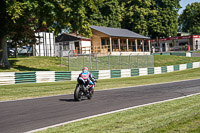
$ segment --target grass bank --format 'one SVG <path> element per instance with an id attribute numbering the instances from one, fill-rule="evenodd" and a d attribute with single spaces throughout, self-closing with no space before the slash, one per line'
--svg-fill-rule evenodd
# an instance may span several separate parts
<path id="1" fill-rule="evenodd" d="M 64 82 L 41 83 L 23 84 L 8 85 L 4 85 L 0 87 L 0 101 L 9 100 L 21 99 L 26 98 L 37 97 L 55 95 L 65 94 L 69 93 L 73 93 L 76 83 L 76 81 L 66 81 Z M 156 83 L 169 82 L 181 80 L 195 79 L 200 78 L 200 68 L 195 68 L 197 69 L 191 69 L 187 70 L 168 73 L 156 75 L 140 76 L 136 77 L 122 78 L 112 79 L 102 80 L 98 80 L 98 82 L 96 85 L 95 90 L 106 89 L 113 88 L 126 87 L 140 85 L 152 84 Z"/>
<path id="2" fill-rule="evenodd" d="M 199 133 L 200 131 L 200 94 L 195 96 L 189 97 L 173 101 L 151 105 L 146 106 L 125 111 L 98 117 L 80 121 L 74 123 L 70 123 L 66 125 L 41 131 L 38 133 L 58 133 L 56 132 L 63 133 L 86 133 L 84 132 L 91 133 L 120 133 L 124 132 L 129 133 L 170 133 L 177 132 L 184 133 L 188 132 L 193 133 Z"/>
<path id="3" fill-rule="evenodd" d="M 15 72 L 34 71 L 68 71 L 68 58 L 63 58 L 62 62 L 62 66 L 60 66 L 61 62 L 61 58 L 57 57 L 35 57 L 30 57 L 10 58 L 9 59 L 9 60 L 11 64 L 11 69 L 7 70 L 0 69 L 0 72 Z M 91 65 L 90 67 L 90 62 L 88 57 L 86 58 L 85 56 L 84 60 L 84 64 L 91 70 L 97 70 L 95 69 L 104 70 L 108 70 L 108 68 L 113 69 L 119 69 L 119 57 L 115 56 L 111 56 L 110 59 L 108 57 L 98 57 L 97 61 L 95 57 L 92 57 Z M 166 55 L 154 55 L 154 65 L 155 67 L 164 66 L 175 65 L 196 62 L 200 61 L 200 57 L 189 57 Z M 132 56 L 129 61 L 129 56 L 125 56 L 121 58 L 121 64 L 120 68 L 123 69 L 133 68 L 142 67 L 152 67 L 152 58 L 150 57 L 146 58 L 146 56 L 142 56 L 138 58 L 138 64 L 137 61 L 137 56 Z M 82 69 L 83 65 L 83 57 L 76 58 L 76 57 L 70 59 L 70 70 L 73 71 L 79 71 Z M 108 65 L 108 64 L 109 59 L 110 61 L 110 65 Z M 130 60 L 131 64 L 129 66 L 129 62 Z M 98 63 L 98 65 L 95 64 Z"/>

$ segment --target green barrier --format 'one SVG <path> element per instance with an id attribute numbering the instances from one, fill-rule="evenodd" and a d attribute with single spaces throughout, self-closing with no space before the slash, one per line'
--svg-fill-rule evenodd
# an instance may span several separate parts
<path id="1" fill-rule="evenodd" d="M 99 75 L 99 71 L 90 71 L 96 80 L 97 78 L 98 80 Z"/>
<path id="2" fill-rule="evenodd" d="M 154 74 L 154 68 L 148 68 L 148 75 L 153 74 Z"/>
<path id="3" fill-rule="evenodd" d="M 161 55 L 163 53 L 154 53 L 151 55 Z"/>
<path id="4" fill-rule="evenodd" d="M 170 53 L 162 53 L 162 55 L 170 55 Z"/>
<path id="5" fill-rule="evenodd" d="M 187 69 L 193 68 L 193 63 L 187 63 Z"/>
<path id="6" fill-rule="evenodd" d="M 179 69 L 179 65 L 174 65 L 173 68 L 174 66 L 174 71 L 178 71 Z"/>
<path id="7" fill-rule="evenodd" d="M 121 70 L 111 70 L 111 78 L 120 78 L 121 76 Z"/>
<path id="8" fill-rule="evenodd" d="M 21 72 L 16 72 L 15 75 L 15 84 L 24 83 L 36 83 L 36 72 L 25 72 L 19 73 Z"/>
<path id="9" fill-rule="evenodd" d="M 175 53 L 171 53 L 171 55 L 180 56 L 186 56 L 186 53 L 182 52 L 178 53 L 179 52 L 173 52 Z"/>
<path id="10" fill-rule="evenodd" d="M 131 69 L 131 76 L 139 76 L 139 69 Z"/>
<path id="11" fill-rule="evenodd" d="M 55 81 L 60 81 L 71 80 L 71 72 L 63 72 L 59 71 L 61 72 L 55 72 Z"/>
<path id="12" fill-rule="evenodd" d="M 162 66 L 161 69 L 162 74 L 163 73 L 167 73 L 167 66 Z"/>

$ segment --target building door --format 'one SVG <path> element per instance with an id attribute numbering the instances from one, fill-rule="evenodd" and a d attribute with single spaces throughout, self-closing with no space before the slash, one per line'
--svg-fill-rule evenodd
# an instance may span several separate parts
<path id="1" fill-rule="evenodd" d="M 77 42 L 75 42 L 75 53 L 78 54 L 76 53 L 80 54 L 81 53 L 80 50 L 79 41 Z"/>

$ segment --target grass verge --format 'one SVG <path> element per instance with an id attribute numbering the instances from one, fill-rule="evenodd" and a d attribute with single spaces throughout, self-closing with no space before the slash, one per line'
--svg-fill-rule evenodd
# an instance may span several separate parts
<path id="1" fill-rule="evenodd" d="M 61 58 L 57 57 L 36 57 L 31 56 L 31 57 L 10 58 L 9 59 L 11 66 L 11 68 L 6 70 L 4 69 L 0 69 L 0 72 L 15 72 L 34 71 L 68 71 L 68 58 L 62 58 L 62 66 L 60 65 L 61 61 Z M 108 68 L 113 69 L 119 69 L 119 57 L 117 56 L 110 56 L 110 58 L 106 57 L 98 57 L 97 61 L 96 59 L 96 55 L 95 57 L 91 57 L 91 67 L 90 64 L 89 57 L 84 57 L 84 64 L 91 70 L 97 70 L 95 69 L 103 70 L 107 70 Z M 194 62 L 199 62 L 200 58 L 198 57 L 185 57 L 181 56 L 165 55 L 154 55 L 154 67 L 165 66 L 182 64 Z M 137 59 L 137 56 L 132 56 L 129 60 L 129 56 L 122 56 L 121 59 L 121 63 L 120 68 L 123 69 L 136 68 L 140 67 L 141 68 L 148 67 L 152 67 L 152 58 L 147 56 L 139 56 Z M 70 61 L 70 70 L 73 71 L 79 71 L 82 69 L 83 65 L 83 57 L 77 57 L 79 58 L 74 57 L 72 58 L 71 56 Z M 110 65 L 107 64 L 110 59 Z M 98 63 L 98 65 L 95 64 Z M 138 59 L 138 64 L 137 62 Z M 130 60 L 130 64 L 129 63 Z"/>
<path id="2" fill-rule="evenodd" d="M 14 100 L 19 99 L 36 97 L 47 96 L 65 94 L 69 93 L 73 93 L 74 90 L 76 85 L 76 81 L 67 81 L 63 82 L 43 83 L 24 84 L 6 85 L 1 86 L 0 89 L 0 101 L 10 100 Z M 95 88 L 95 90 L 105 89 L 116 88 L 133 86 L 140 85 L 152 84 L 159 83 L 176 81 L 181 80 L 195 79 L 200 78 L 200 68 L 195 68 L 197 69 L 191 69 L 187 70 L 168 73 L 155 75 L 141 76 L 125 78 L 111 79 L 102 80 L 98 80 L 98 82 Z"/>
<path id="3" fill-rule="evenodd" d="M 178 132 L 183 133 L 181 132 L 187 133 L 185 132 L 199 133 L 200 129 L 200 95 L 195 95 L 197 96 L 193 96 L 168 102 L 151 105 L 146 106 L 112 114 L 101 116 L 94 118 L 83 120 L 78 122 L 70 123 L 66 125 L 45 130 L 38 132 L 41 133 L 58 133 L 56 132 L 63 133 L 86 133 L 84 132 L 91 133 L 119 133 L 123 132 L 128 133 L 156 133 L 154 132 L 163 133 L 169 133 Z"/>

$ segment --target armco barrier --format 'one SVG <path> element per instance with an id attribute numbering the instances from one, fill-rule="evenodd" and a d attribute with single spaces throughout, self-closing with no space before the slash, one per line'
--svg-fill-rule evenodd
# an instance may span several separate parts
<path id="1" fill-rule="evenodd" d="M 121 76 L 121 70 L 111 70 L 111 78 L 120 78 Z"/>
<path id="2" fill-rule="evenodd" d="M 170 52 L 168 53 L 162 52 L 160 53 L 152 53 L 152 55 L 169 55 L 182 56 L 186 56 L 191 57 L 191 53 L 179 52 Z"/>
<path id="3" fill-rule="evenodd" d="M 40 83 L 47 82 L 66 81 L 76 81 L 78 76 L 81 72 L 81 71 L 64 72 L 46 71 L 38 71 L 36 72 L 10 72 L 0 73 L 0 85 L 16 84 L 23 83 Z M 195 63 L 191 63 L 176 65 L 166 66 L 150 68 L 141 68 L 131 69 L 111 70 L 105 70 L 91 71 L 91 72 L 97 80 L 98 79 L 106 79 L 115 78 L 128 77 L 139 76 L 155 74 L 159 74 L 164 73 L 177 71 L 189 69 L 194 68 L 199 68 L 200 66 L 200 62 L 193 62 Z"/>
<path id="4" fill-rule="evenodd" d="M 131 69 L 131 76 L 139 76 L 139 69 Z"/>
<path id="5" fill-rule="evenodd" d="M 4 73 L 0 73 L 0 85 L 14 84 L 15 84 L 15 72 L 8 72 Z"/>
<path id="6" fill-rule="evenodd" d="M 21 83 L 36 83 L 36 72 L 21 72 L 23 73 L 16 72 L 15 75 L 15 82 L 16 84 Z"/>
<path id="7" fill-rule="evenodd" d="M 55 81 L 60 81 L 71 80 L 71 72 L 55 72 Z"/>
<path id="8" fill-rule="evenodd" d="M 167 66 L 162 66 L 161 69 L 162 74 L 163 73 L 167 73 Z"/>

